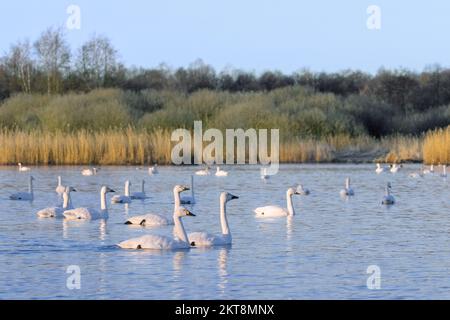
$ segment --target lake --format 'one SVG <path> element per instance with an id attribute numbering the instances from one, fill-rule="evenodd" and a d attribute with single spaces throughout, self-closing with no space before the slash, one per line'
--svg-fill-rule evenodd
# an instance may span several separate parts
<path id="1" fill-rule="evenodd" d="M 226 190 L 241 197 L 228 203 L 227 210 L 233 241 L 233 247 L 161 252 L 119 249 L 115 244 L 130 238 L 151 233 L 172 236 L 172 227 L 148 228 L 124 225 L 128 217 L 149 212 L 173 215 L 172 187 L 177 184 L 190 184 L 190 177 L 199 167 L 159 167 L 159 174 L 149 176 L 147 170 L 138 170 L 134 167 L 102 167 L 97 176 L 87 177 L 80 175 L 81 167 L 33 167 L 31 172 L 35 179 L 35 198 L 33 202 L 10 201 L 8 195 L 16 191 L 27 190 L 29 173 L 19 171 L 14 167 L 0 167 L 0 203 L 3 208 L 0 215 L 0 299 L 382 299 L 450 299 L 450 208 L 449 181 L 436 174 L 415 179 L 407 176 L 410 172 L 419 170 L 420 165 L 408 164 L 397 174 L 385 173 L 376 175 L 374 165 L 333 164 L 281 165 L 279 173 L 266 181 L 260 179 L 259 168 L 251 166 L 223 166 L 229 173 L 229 177 L 195 176 L 196 205 L 187 207 L 198 216 L 182 218 L 187 233 L 201 230 L 219 233 L 219 193 Z M 131 179 L 133 191 L 139 191 L 141 179 L 146 179 L 147 200 L 135 200 L 128 205 L 110 203 L 108 194 L 109 216 L 108 221 L 65 221 L 61 219 L 39 219 L 36 215 L 37 210 L 59 203 L 55 190 L 58 175 L 62 176 L 63 184 L 73 186 L 79 191 L 71 194 L 74 206 L 99 207 L 99 188 L 105 183 L 123 195 L 125 179 Z M 310 196 L 293 196 L 296 215 L 292 218 L 256 219 L 253 212 L 256 207 L 272 204 L 286 206 L 286 189 L 300 183 L 311 190 Z M 69 290 L 66 284 L 68 278 L 67 267 L 73 265 L 79 266 L 81 273 L 81 289 Z M 381 289 L 368 289 L 368 266 L 379 266 Z M 380 205 L 387 181 L 392 182 L 392 192 L 398 202 L 390 207 Z M 339 193 L 347 176 L 351 177 L 356 196 L 347 199 L 340 198 Z"/>

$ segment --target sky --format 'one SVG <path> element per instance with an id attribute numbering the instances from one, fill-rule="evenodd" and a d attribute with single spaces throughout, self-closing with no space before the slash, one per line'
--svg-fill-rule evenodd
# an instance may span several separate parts
<path id="1" fill-rule="evenodd" d="M 374 73 L 381 68 L 395 69 L 402 68 L 419 71 L 436 64 L 446 67 L 450 66 L 450 0 L 411 1 L 401 0 L 327 0 L 304 1 L 300 0 L 169 0 L 162 1 L 146 0 L 71 0 L 10 1 L 0 0 L 0 53 L 5 53 L 13 42 L 25 39 L 36 40 L 42 31 L 51 26 L 65 26 L 67 33 L 67 39 L 74 50 L 94 34 L 108 36 L 120 54 L 120 61 L 128 66 L 157 67 L 161 62 L 173 67 L 187 66 L 198 58 L 218 69 L 235 68 L 259 73 L 268 70 L 279 70 L 288 74 L 303 69 L 331 72 L 353 69 Z M 70 16 L 66 10 L 71 4 L 80 7 L 80 29 L 67 29 L 66 23 Z M 367 20 L 379 22 L 380 29 L 368 29 Z M 366 12 L 370 5 L 376 5 L 381 15 Z"/>

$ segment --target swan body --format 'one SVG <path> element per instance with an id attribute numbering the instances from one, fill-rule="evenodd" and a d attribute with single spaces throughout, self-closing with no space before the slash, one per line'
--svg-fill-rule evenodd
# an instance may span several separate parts
<path id="1" fill-rule="evenodd" d="M 100 210 L 89 208 L 82 207 L 73 209 L 70 209 L 63 212 L 64 217 L 68 220 L 87 220 L 104 219 L 108 219 L 108 212 L 106 202 L 106 194 L 110 192 L 115 192 L 115 191 L 106 186 L 102 186 L 100 194 L 101 206 Z"/>
<path id="2" fill-rule="evenodd" d="M 195 174 L 201 176 L 205 176 L 210 175 L 209 167 L 204 168 L 206 169 L 199 170 L 195 172 Z"/>
<path id="3" fill-rule="evenodd" d="M 187 235 L 182 222 L 181 218 L 185 216 L 195 216 L 193 213 L 182 207 L 178 207 L 175 211 L 173 215 L 174 225 L 175 225 L 174 230 L 175 238 L 170 238 L 165 236 L 153 235 L 146 235 L 139 237 L 130 239 L 119 243 L 118 246 L 124 249 L 139 249 L 162 250 L 166 250 L 189 249 L 190 246 Z"/>
<path id="4" fill-rule="evenodd" d="M 385 205 L 393 205 L 395 203 L 395 199 L 391 194 L 390 192 L 391 186 L 390 182 L 388 182 L 385 191 L 385 196 L 383 197 L 382 204 Z"/>
<path id="5" fill-rule="evenodd" d="M 435 165 L 431 164 L 429 169 L 425 169 L 423 172 L 425 173 L 423 174 L 433 174 L 434 172 L 434 166 Z"/>
<path id="6" fill-rule="evenodd" d="M 394 163 L 391 167 L 390 170 L 391 173 L 397 173 L 402 167 L 401 163 L 400 165 L 398 165 Z"/>
<path id="7" fill-rule="evenodd" d="M 180 203 L 183 204 L 194 204 L 196 203 L 195 199 L 194 190 L 194 178 L 191 174 L 191 187 L 190 185 L 191 194 L 190 196 L 186 195 L 182 195 L 180 199 Z"/>
<path id="8" fill-rule="evenodd" d="M 141 191 L 139 192 L 135 192 L 131 193 L 130 199 L 146 199 L 147 197 L 145 191 L 145 180 L 142 180 L 141 189 Z"/>
<path id="9" fill-rule="evenodd" d="M 170 225 L 174 224 L 173 219 L 169 219 L 162 215 L 153 213 L 149 213 L 143 215 L 135 216 L 128 219 L 124 224 L 131 225 L 140 225 L 146 227 L 156 227 Z M 180 207 L 181 203 L 180 197 L 180 193 L 189 189 L 187 186 L 176 185 L 173 190 L 174 198 L 174 212 Z"/>
<path id="10" fill-rule="evenodd" d="M 218 235 L 214 235 L 206 232 L 199 232 L 189 233 L 188 238 L 191 246 L 200 247 L 223 246 L 232 244 L 232 237 L 229 228 L 228 221 L 226 215 L 226 203 L 234 199 L 238 199 L 238 197 L 226 192 L 222 192 L 220 196 L 220 220 L 221 224 L 222 234 Z"/>
<path id="11" fill-rule="evenodd" d="M 62 207 L 49 207 L 41 210 L 37 212 L 37 216 L 40 218 L 61 218 L 63 217 L 63 213 L 64 211 L 72 208 L 72 204 L 70 196 L 70 192 L 76 192 L 76 190 L 72 187 L 67 187 L 63 193 L 63 203 Z"/>
<path id="12" fill-rule="evenodd" d="M 97 174 L 98 169 L 97 168 L 94 168 L 90 169 L 83 169 L 81 173 L 84 176 L 92 176 Z"/>
<path id="13" fill-rule="evenodd" d="M 220 167 L 217 167 L 217 169 L 215 175 L 219 177 L 223 177 L 228 176 L 228 172 L 220 169 Z"/>
<path id="14" fill-rule="evenodd" d="M 377 167 L 375 171 L 378 175 L 379 174 L 386 171 L 386 168 L 382 167 L 380 164 L 380 163 L 375 164 L 377 165 Z"/>
<path id="15" fill-rule="evenodd" d="M 28 167 L 23 166 L 22 163 L 18 163 L 19 169 L 19 171 L 24 172 L 32 170 Z"/>
<path id="16" fill-rule="evenodd" d="M 284 217 L 291 216 L 295 215 L 295 211 L 292 204 L 292 196 L 296 194 L 299 194 L 297 190 L 293 188 L 289 188 L 287 191 L 286 195 L 287 201 L 287 208 L 284 208 L 277 206 L 272 205 L 263 207 L 259 207 L 254 210 L 255 213 L 257 218 L 263 218 Z"/>
<path id="17" fill-rule="evenodd" d="M 125 194 L 123 195 L 114 195 L 111 199 L 111 203 L 116 204 L 131 203 L 130 190 L 131 183 L 128 179 L 125 183 Z"/>
<path id="18" fill-rule="evenodd" d="M 61 195 L 65 192 L 66 188 L 66 187 L 62 185 L 62 180 L 61 176 L 58 176 L 58 182 L 57 186 L 55 190 L 59 195 Z"/>
<path id="19" fill-rule="evenodd" d="M 9 198 L 12 200 L 16 200 L 31 201 L 34 199 L 33 185 L 33 181 L 35 180 L 33 176 L 30 176 L 29 181 L 29 188 L 28 192 L 19 192 L 12 194 L 11 194 Z"/>
<path id="20" fill-rule="evenodd" d="M 153 165 L 155 166 L 150 167 L 148 171 L 149 173 L 149 175 L 158 174 L 159 172 L 157 168 L 157 164 Z"/>
<path id="21" fill-rule="evenodd" d="M 346 178 L 345 188 L 340 191 L 340 195 L 343 196 L 354 196 L 354 191 L 350 186 L 350 178 Z"/>

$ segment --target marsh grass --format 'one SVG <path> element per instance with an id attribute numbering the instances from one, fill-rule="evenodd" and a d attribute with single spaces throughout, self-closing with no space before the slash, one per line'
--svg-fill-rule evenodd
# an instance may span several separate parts
<path id="1" fill-rule="evenodd" d="M 424 140 L 423 153 L 424 162 L 428 164 L 450 164 L 450 125 L 445 129 L 438 129 L 427 133 Z"/>

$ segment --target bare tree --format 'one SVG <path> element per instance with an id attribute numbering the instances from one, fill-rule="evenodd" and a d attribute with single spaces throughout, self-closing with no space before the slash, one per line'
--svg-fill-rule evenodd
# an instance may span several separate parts
<path id="1" fill-rule="evenodd" d="M 60 88 L 60 83 L 64 73 L 68 70 L 70 61 L 70 48 L 66 41 L 64 33 L 62 28 L 58 28 L 54 29 L 51 27 L 44 31 L 34 45 L 39 61 L 40 65 L 47 75 L 47 86 L 48 94 L 55 92 L 59 92 Z"/>
<path id="2" fill-rule="evenodd" d="M 6 55 L 4 63 L 8 70 L 10 74 L 21 89 L 25 93 L 31 93 L 31 80 L 33 64 L 33 61 L 31 57 L 31 46 L 29 40 L 19 41 L 15 44 L 11 45 L 10 52 Z"/>
<path id="3" fill-rule="evenodd" d="M 86 82 L 86 85 L 90 88 L 104 87 L 106 84 L 108 79 L 112 77 L 112 74 L 118 66 L 117 61 L 117 52 L 107 37 L 94 35 L 90 40 L 83 44 L 78 53 L 76 65 L 77 69 Z"/>

